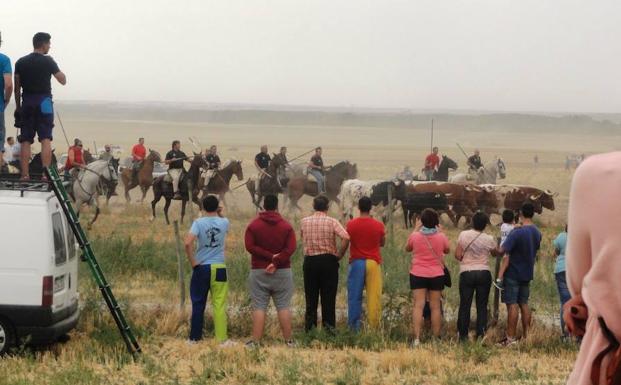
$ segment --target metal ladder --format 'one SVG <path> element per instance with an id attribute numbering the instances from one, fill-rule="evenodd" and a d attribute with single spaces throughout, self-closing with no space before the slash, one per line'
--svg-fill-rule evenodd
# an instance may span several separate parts
<path id="1" fill-rule="evenodd" d="M 105 301 L 116 324 L 129 352 L 135 357 L 139 353 L 141 353 L 141 349 L 112 291 L 96 258 L 89 242 L 81 226 L 78 218 L 69 200 L 69 198 L 62 181 L 54 164 L 44 170 L 49 179 L 51 187 L 59 201 L 63 211 L 83 253 L 83 258 L 87 263 Z"/>

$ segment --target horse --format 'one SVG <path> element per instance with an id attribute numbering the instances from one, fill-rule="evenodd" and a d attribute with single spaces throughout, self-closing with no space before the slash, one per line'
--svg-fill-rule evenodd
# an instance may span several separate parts
<path id="1" fill-rule="evenodd" d="M 36 153 L 33 157 L 29 164 L 29 175 L 33 175 L 39 176 L 44 175 L 44 168 L 42 162 L 41 153 Z M 0 169 L 0 173 L 19 174 L 21 171 L 21 164 L 18 158 L 10 164 L 5 164 L 2 171 Z M 54 150 L 52 150 L 52 163 L 53 165 L 57 164 L 57 159 L 55 155 Z"/>
<path id="2" fill-rule="evenodd" d="M 78 216 L 80 208 L 85 202 L 90 206 L 95 206 L 95 215 L 91 222 L 89 222 L 87 228 L 90 229 L 98 217 L 100 211 L 98 203 L 98 195 L 99 197 L 98 187 L 102 179 L 110 183 L 118 181 L 118 173 L 112 162 L 103 160 L 97 160 L 87 165 L 85 169 L 81 170 L 77 177 L 72 184 L 73 194 L 75 201 L 75 205 Z"/>
<path id="3" fill-rule="evenodd" d="M 486 164 L 474 173 L 474 175 L 462 173 L 456 174 L 450 178 L 450 182 L 455 183 L 474 183 L 478 185 L 485 184 L 496 184 L 498 179 L 502 179 L 506 178 L 506 166 L 502 158 L 498 157 L 496 159 Z"/>
<path id="4" fill-rule="evenodd" d="M 100 196 L 105 196 L 106 200 L 106 206 L 108 206 L 110 198 L 115 194 L 116 188 L 118 185 L 118 177 L 115 181 L 110 181 L 103 179 L 100 180 L 100 184 L 98 186 L 98 192 Z M 83 151 L 83 160 L 87 165 L 94 162 L 94 161 L 99 160 L 93 156 L 88 149 Z M 119 159 L 112 157 L 110 160 L 110 162 L 118 174 L 119 166 Z"/>
<path id="5" fill-rule="evenodd" d="M 229 184 L 234 174 L 237 178 L 239 182 L 243 180 L 242 160 L 231 159 L 219 169 L 214 174 L 209 181 L 207 186 L 204 186 L 204 178 L 202 177 L 198 180 L 199 187 L 203 192 L 203 196 L 210 194 L 218 195 L 220 200 L 226 206 L 225 195 L 230 189 Z"/>
<path id="6" fill-rule="evenodd" d="M 449 170 L 455 170 L 458 168 L 458 164 L 453 160 L 446 155 L 442 155 L 442 159 L 438 167 L 438 169 L 433 175 L 431 181 L 441 181 L 445 182 L 449 180 Z M 425 178 L 421 178 L 417 176 L 412 180 L 417 181 L 429 181 Z"/>
<path id="7" fill-rule="evenodd" d="M 153 185 L 153 170 L 155 162 L 161 162 L 161 155 L 156 151 L 149 149 L 149 154 L 143 161 L 142 166 L 135 176 L 134 171 L 130 168 L 124 168 L 121 173 L 122 180 L 124 185 L 125 192 L 125 196 L 127 203 L 130 203 L 130 198 L 129 191 L 137 186 L 140 186 L 142 193 L 141 204 L 144 200 L 148 190 Z"/>
<path id="8" fill-rule="evenodd" d="M 345 180 L 353 179 L 357 178 L 358 172 L 357 165 L 348 161 L 342 161 L 331 167 L 325 172 L 326 190 L 325 196 L 331 201 L 339 203 L 338 195 Z M 301 210 L 298 204 L 299 199 L 305 194 L 313 197 L 319 194 L 317 183 L 315 180 L 309 180 L 307 176 L 298 176 L 290 179 L 287 186 L 287 190 L 286 194 L 289 201 L 289 208 Z"/>
<path id="9" fill-rule="evenodd" d="M 187 173 L 183 173 L 179 183 L 179 192 L 182 197 L 181 218 L 181 223 L 183 223 L 186 205 L 189 199 L 189 182 L 193 185 L 192 198 L 193 202 L 200 206 L 198 199 L 198 181 L 201 170 L 201 168 L 206 166 L 203 158 L 199 155 L 195 154 L 192 160 L 190 168 Z M 153 183 L 153 188 L 154 198 L 151 203 L 152 211 L 152 221 L 156 218 L 155 207 L 162 197 L 165 199 L 164 213 L 167 225 L 170 224 L 168 213 L 169 208 L 174 195 L 172 185 L 172 181 L 165 180 L 166 174 L 156 178 Z"/>
<path id="10" fill-rule="evenodd" d="M 252 202 L 258 209 L 261 209 L 261 202 L 266 195 L 276 195 L 284 193 L 289 178 L 287 177 L 282 178 L 279 171 L 285 168 L 287 164 L 282 154 L 274 154 L 266 172 L 270 176 L 253 178 L 248 179 L 246 186 L 251 196 Z M 260 185 L 259 192 L 256 188 L 256 181 L 259 181 Z"/>

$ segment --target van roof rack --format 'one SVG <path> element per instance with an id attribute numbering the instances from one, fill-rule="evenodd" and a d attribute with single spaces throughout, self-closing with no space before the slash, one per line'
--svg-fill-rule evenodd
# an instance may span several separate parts
<path id="1" fill-rule="evenodd" d="M 50 182 L 46 180 L 41 180 L 41 175 L 31 175 L 31 179 L 25 181 L 20 179 L 20 174 L 0 174 L 0 190 L 25 191 L 47 192 L 52 191 L 52 188 Z"/>

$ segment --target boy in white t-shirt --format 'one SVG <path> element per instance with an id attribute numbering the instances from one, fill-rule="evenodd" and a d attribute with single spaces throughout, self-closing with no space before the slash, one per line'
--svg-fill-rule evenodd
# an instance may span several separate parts
<path id="1" fill-rule="evenodd" d="M 505 209 L 502 214 L 503 223 L 501 224 L 500 231 L 501 238 L 500 243 L 501 248 L 508 236 L 515 227 L 515 215 L 513 211 Z M 504 274 L 508 266 L 509 260 L 508 255 L 504 255 L 501 264 L 496 281 L 494 284 L 497 288 L 502 290 L 502 285 Z"/>

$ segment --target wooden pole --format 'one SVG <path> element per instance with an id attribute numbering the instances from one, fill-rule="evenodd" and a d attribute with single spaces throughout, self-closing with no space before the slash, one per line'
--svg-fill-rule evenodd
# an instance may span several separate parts
<path id="1" fill-rule="evenodd" d="M 494 285 L 493 311 L 492 312 L 492 325 L 496 325 L 498 323 L 499 311 L 499 296 L 500 292 L 498 288 Z M 498 278 L 499 271 L 501 262 L 503 256 L 499 256 L 494 258 L 496 259 L 495 263 L 495 269 L 494 280 Z"/>
<path id="2" fill-rule="evenodd" d="M 193 198 L 193 185 L 192 181 L 188 179 L 188 183 L 187 181 L 188 186 L 189 212 L 190 217 L 190 221 L 194 221 L 195 217 L 194 216 L 193 203 L 194 205 Z"/>
<path id="3" fill-rule="evenodd" d="M 386 219 L 388 224 L 388 234 L 389 244 L 392 248 L 394 245 L 394 228 L 392 216 L 394 207 L 393 200 L 394 190 L 393 192 L 394 185 L 393 187 L 392 183 L 388 185 L 387 193 L 388 197 L 388 203 Z"/>
<path id="4" fill-rule="evenodd" d="M 434 120 L 432 117 L 431 124 L 431 145 L 430 152 L 433 152 L 433 150 L 434 144 L 433 146 L 434 138 Z"/>
<path id="5" fill-rule="evenodd" d="M 176 241 L 176 252 L 178 264 L 178 276 L 179 280 L 180 300 L 180 311 L 183 311 L 185 306 L 185 300 L 186 296 L 185 291 L 185 282 L 184 267 L 184 263 L 182 259 L 181 240 L 179 230 L 179 225 L 176 219 L 173 224 L 174 224 L 174 229 Z"/>

